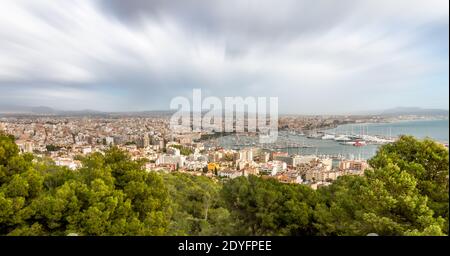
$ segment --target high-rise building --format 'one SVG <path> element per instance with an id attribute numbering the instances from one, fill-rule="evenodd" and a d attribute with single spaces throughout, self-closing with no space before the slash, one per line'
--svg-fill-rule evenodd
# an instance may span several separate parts
<path id="1" fill-rule="evenodd" d="M 235 160 L 237 161 L 252 162 L 253 160 L 253 153 L 252 149 L 243 149 L 241 150 L 235 154 Z"/>
<path id="2" fill-rule="evenodd" d="M 144 134 L 143 139 L 143 147 L 146 148 L 150 145 L 150 139 L 148 134 Z"/>
<path id="3" fill-rule="evenodd" d="M 27 153 L 33 153 L 33 142 L 29 141 L 28 141 L 26 142 L 25 143 L 24 152 Z"/>
<path id="4" fill-rule="evenodd" d="M 260 162 L 265 163 L 266 163 L 270 161 L 270 153 L 268 152 L 261 151 L 259 155 L 260 157 Z"/>
<path id="5" fill-rule="evenodd" d="M 112 137 L 106 137 L 105 140 L 106 144 L 109 145 L 113 145 L 114 143 L 114 138 Z"/>

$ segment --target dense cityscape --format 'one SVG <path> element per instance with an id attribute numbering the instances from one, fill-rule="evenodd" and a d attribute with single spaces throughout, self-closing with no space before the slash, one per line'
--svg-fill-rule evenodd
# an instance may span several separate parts
<path id="1" fill-rule="evenodd" d="M 179 172 L 194 175 L 202 175 L 214 178 L 227 178 L 231 179 L 241 176 L 255 175 L 275 179 L 284 183 L 306 184 L 312 188 L 328 185 L 342 175 L 363 175 L 364 171 L 369 167 L 365 159 L 347 159 L 343 156 L 289 154 L 285 152 L 277 151 L 276 145 L 271 148 L 264 145 L 246 145 L 240 148 L 226 149 L 214 143 L 215 133 L 202 132 L 177 134 L 171 131 L 167 115 L 142 117 L 133 116 L 98 117 L 50 116 L 7 117 L 0 119 L 0 130 L 15 137 L 21 152 L 34 154 L 38 157 L 52 159 L 56 165 L 68 167 L 73 170 L 82 167 L 80 157 L 96 152 L 103 152 L 112 146 L 116 146 L 130 154 L 132 160 L 144 160 L 146 171 Z M 333 135 L 325 134 L 316 131 L 346 123 L 381 122 L 404 119 L 419 118 L 418 116 L 401 116 L 391 117 L 369 116 L 327 116 L 297 117 L 287 116 L 280 119 L 278 128 L 300 133 L 321 139 L 333 139 L 346 143 L 352 142 L 350 138 L 340 140 Z M 385 139 L 377 143 L 383 144 L 395 141 Z M 359 144 L 367 142 L 358 139 Z M 291 147 L 302 147 L 302 145 L 295 145 Z"/>
<path id="2" fill-rule="evenodd" d="M 411 136 L 399 136 L 372 141 L 378 149 L 375 155 L 369 159 L 319 154 L 292 154 L 279 147 L 289 144 L 290 137 L 283 138 L 285 133 L 352 148 L 366 147 L 361 143 L 368 135 L 340 135 L 318 128 L 330 123 L 363 123 L 369 121 L 364 117 L 303 117 L 295 119 L 281 117 L 279 122 L 298 128 L 281 132 L 277 142 L 267 145 L 233 139 L 231 147 L 221 147 L 220 139 L 231 135 L 209 132 L 174 133 L 170 128 L 168 115 L 140 116 L 129 115 L 97 116 L 8 116 L 0 118 L 0 230 L 2 234 L 16 235 L 276 235 L 365 235 L 372 233 L 383 235 L 445 235 L 448 231 L 448 145 L 431 139 L 419 140 Z M 256 137 L 255 133 L 234 133 L 232 137 Z M 448 130 L 448 120 L 443 120 L 444 130 Z M 375 118 L 380 122 L 386 122 L 389 118 Z M 348 144 L 355 139 L 359 144 Z M 309 129 L 311 122 L 316 128 Z"/>

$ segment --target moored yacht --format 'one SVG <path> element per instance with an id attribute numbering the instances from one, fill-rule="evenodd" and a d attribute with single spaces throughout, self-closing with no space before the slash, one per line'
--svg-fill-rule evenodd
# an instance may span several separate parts
<path id="1" fill-rule="evenodd" d="M 324 140 L 334 140 L 335 139 L 335 135 L 330 134 L 326 134 L 321 138 Z"/>
<path id="2" fill-rule="evenodd" d="M 339 135 L 341 136 L 336 136 L 338 137 L 334 138 L 335 141 L 342 142 L 347 142 L 352 140 L 346 135 Z"/>

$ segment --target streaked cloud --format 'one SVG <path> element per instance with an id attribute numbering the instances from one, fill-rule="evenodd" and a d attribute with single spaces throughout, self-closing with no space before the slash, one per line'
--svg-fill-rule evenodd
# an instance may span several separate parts
<path id="1" fill-rule="evenodd" d="M 398 106 L 448 107 L 448 9 L 449 1 L 360 1 L 356 0 L 324 1 L 197 1 L 193 0 L 181 1 L 56 1 L 46 0 L 30 1 L 5 1 L 0 11 L 0 102 L 49 106 L 63 109 L 136 110 L 168 108 L 171 97 L 189 95 L 193 88 L 202 88 L 207 95 L 221 96 L 279 96 L 281 111 L 304 113 L 341 113 L 353 110 L 381 109 Z"/>

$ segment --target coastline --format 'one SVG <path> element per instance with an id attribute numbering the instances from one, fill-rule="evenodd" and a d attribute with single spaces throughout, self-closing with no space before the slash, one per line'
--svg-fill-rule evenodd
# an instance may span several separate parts
<path id="1" fill-rule="evenodd" d="M 447 137 L 442 134 L 438 136 L 431 134 L 416 134 L 420 132 L 415 131 L 404 133 L 406 135 L 410 135 L 421 138 L 425 138 L 427 137 L 436 141 L 440 143 L 447 144 L 449 141 L 448 134 L 449 128 L 448 130 L 449 118 L 428 118 L 426 119 L 419 119 L 397 120 L 392 120 L 385 122 L 378 122 L 356 123 L 350 124 L 340 125 L 334 128 L 322 130 L 321 131 L 325 133 L 333 133 L 340 128 L 344 128 L 349 125 L 362 126 L 374 127 L 378 128 L 380 127 L 385 128 L 394 129 L 394 133 L 392 133 L 392 136 L 399 136 L 403 133 L 395 134 L 395 129 L 414 129 L 414 126 L 408 127 L 409 126 L 401 127 L 396 127 L 395 124 L 406 124 L 410 123 L 412 124 L 416 123 L 437 122 L 442 122 L 446 121 L 447 125 Z M 381 127 L 384 125 L 388 126 L 391 125 L 394 127 Z"/>

